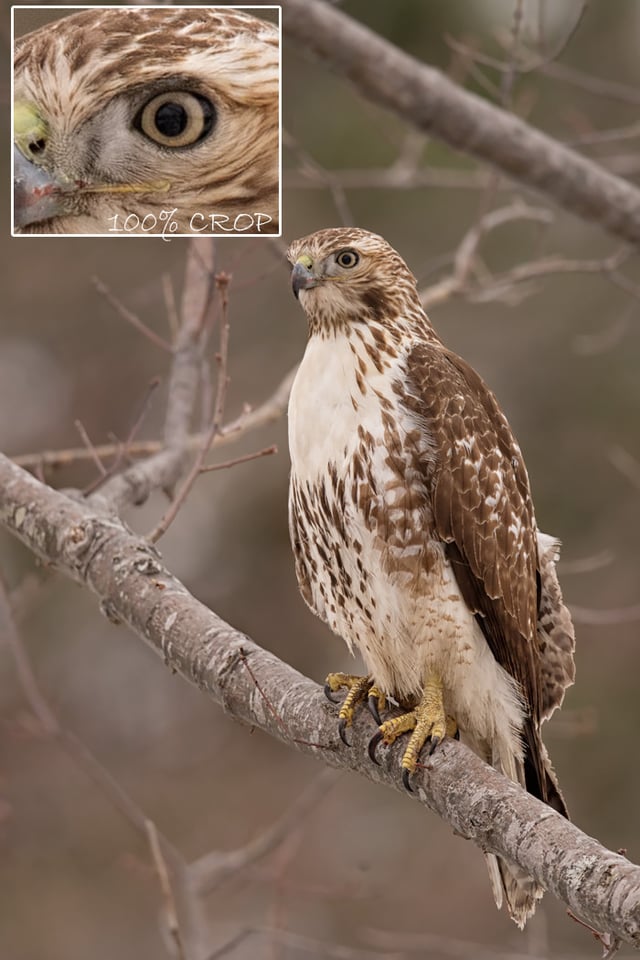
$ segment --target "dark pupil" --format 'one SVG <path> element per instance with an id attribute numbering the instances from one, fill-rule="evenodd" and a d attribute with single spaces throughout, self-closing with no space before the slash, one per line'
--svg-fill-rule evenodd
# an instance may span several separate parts
<path id="1" fill-rule="evenodd" d="M 158 131 L 163 135 L 170 138 L 179 136 L 186 128 L 188 121 L 188 115 L 186 110 L 181 104 L 173 102 L 166 102 L 159 107 L 155 115 L 155 124 Z"/>
<path id="2" fill-rule="evenodd" d="M 342 265 L 346 266 L 350 266 L 352 263 L 352 259 L 353 259 L 351 254 L 343 254 L 341 258 Z"/>

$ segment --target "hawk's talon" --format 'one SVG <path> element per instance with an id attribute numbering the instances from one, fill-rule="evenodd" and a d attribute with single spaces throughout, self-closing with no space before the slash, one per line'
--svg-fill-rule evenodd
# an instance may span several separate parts
<path id="1" fill-rule="evenodd" d="M 377 695 L 372 695 L 370 691 L 367 701 L 368 708 L 377 726 L 381 726 L 382 722 L 378 707 L 380 697 Z"/>
<path id="2" fill-rule="evenodd" d="M 384 740 L 384 735 L 379 729 L 369 741 L 368 748 L 368 753 L 370 758 L 376 765 L 380 765 L 380 764 L 376 756 L 376 749 L 380 742 Z"/>
<path id="3" fill-rule="evenodd" d="M 409 793 L 414 793 L 413 789 L 410 783 L 410 779 L 412 772 L 407 768 L 403 768 L 402 773 L 402 781 L 405 788 Z"/>
<path id="4" fill-rule="evenodd" d="M 323 688 L 325 696 L 329 702 L 336 705 L 339 701 L 333 697 L 333 693 L 335 692 L 329 683 L 325 683 Z"/>
<path id="5" fill-rule="evenodd" d="M 340 738 L 347 747 L 351 746 L 346 736 L 346 732 L 347 728 L 350 724 L 350 721 L 344 717 L 340 717 L 338 725 L 338 730 Z"/>
<path id="6" fill-rule="evenodd" d="M 442 741 L 442 737 L 438 736 L 433 736 L 428 739 L 428 744 L 427 753 L 430 757 Z"/>

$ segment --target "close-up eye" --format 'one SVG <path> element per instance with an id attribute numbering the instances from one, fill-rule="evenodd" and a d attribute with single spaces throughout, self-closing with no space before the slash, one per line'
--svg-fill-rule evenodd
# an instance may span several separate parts
<path id="1" fill-rule="evenodd" d="M 359 261 L 359 256 L 355 251 L 348 249 L 339 252 L 336 256 L 336 261 L 341 267 L 350 268 L 355 267 Z"/>
<path id="2" fill-rule="evenodd" d="M 215 123 L 216 113 L 214 105 L 202 95 L 173 90 L 156 95 L 144 105 L 136 117 L 133 125 L 154 142 L 163 146 L 176 148 L 192 146 L 205 138 L 211 131 Z"/>

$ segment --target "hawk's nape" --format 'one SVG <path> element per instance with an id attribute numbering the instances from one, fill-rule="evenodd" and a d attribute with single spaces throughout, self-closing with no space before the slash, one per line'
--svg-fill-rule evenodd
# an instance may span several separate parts
<path id="1" fill-rule="evenodd" d="M 426 742 L 432 751 L 444 736 L 458 734 L 486 761 L 564 815 L 567 811 L 540 733 L 541 724 L 559 706 L 573 678 L 574 631 L 556 577 L 557 543 L 537 530 L 527 474 L 520 449 L 493 394 L 474 370 L 442 344 L 421 306 L 413 276 L 400 256 L 380 237 L 356 228 L 323 230 L 295 242 L 289 249 L 294 292 L 308 317 L 310 338 L 292 389 L 289 410 L 289 438 L 292 465 L 289 506 L 290 529 L 298 581 L 306 604 L 364 658 L 369 676 L 329 675 L 328 693 L 348 689 L 339 716 L 343 739 L 359 702 L 367 700 L 375 716 L 390 695 L 404 711 L 382 722 L 369 750 L 410 733 L 402 764 L 407 785 Z M 504 900 L 514 921 L 522 928 L 543 890 L 517 867 L 490 854 L 486 856 L 497 906 Z"/>
<path id="2" fill-rule="evenodd" d="M 138 233 L 235 234 L 276 234 L 279 230 L 279 33 L 276 25 L 234 8 L 115 7 L 88 9 L 60 19 L 16 40 L 14 63 L 15 227 L 21 233 L 106 234 Z"/>

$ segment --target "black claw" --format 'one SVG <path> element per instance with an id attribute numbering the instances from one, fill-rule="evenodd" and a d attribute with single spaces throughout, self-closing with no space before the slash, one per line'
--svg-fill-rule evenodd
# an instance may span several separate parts
<path id="1" fill-rule="evenodd" d="M 348 723 L 346 719 L 340 718 L 338 726 L 338 730 L 340 738 L 344 744 L 348 747 L 352 746 L 347 739 L 346 734 Z"/>
<path id="2" fill-rule="evenodd" d="M 376 757 L 376 749 L 379 744 L 383 739 L 383 734 L 379 730 L 370 740 L 368 746 L 368 753 L 370 758 L 376 765 L 380 765 Z"/>
<path id="3" fill-rule="evenodd" d="M 333 694 L 334 692 L 331 687 L 327 682 L 324 686 L 324 693 L 326 697 L 331 703 L 335 704 L 340 702 L 334 698 Z"/>
<path id="4" fill-rule="evenodd" d="M 379 727 L 382 723 L 378 708 L 378 700 L 377 696 L 369 696 L 367 702 L 368 708 L 374 719 L 376 723 Z"/>
<path id="5" fill-rule="evenodd" d="M 457 727 L 454 735 L 454 739 L 459 741 L 460 739 L 460 731 Z"/>
<path id="6" fill-rule="evenodd" d="M 414 792 L 411 786 L 410 781 L 411 774 L 409 770 L 404 767 L 402 773 L 402 778 L 403 784 L 406 790 L 410 793 Z"/>
<path id="7" fill-rule="evenodd" d="M 432 755 L 438 746 L 441 742 L 441 738 L 436 736 L 429 738 L 428 748 L 427 751 L 428 755 Z"/>

